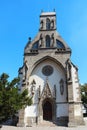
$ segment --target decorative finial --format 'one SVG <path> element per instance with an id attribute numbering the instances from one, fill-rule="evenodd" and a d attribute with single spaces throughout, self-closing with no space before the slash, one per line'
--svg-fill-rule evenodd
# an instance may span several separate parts
<path id="1" fill-rule="evenodd" d="M 29 44 L 31 41 L 31 37 L 29 37 Z"/>
<path id="2" fill-rule="evenodd" d="M 55 8 L 53 10 L 55 13 Z"/>
<path id="3" fill-rule="evenodd" d="M 43 9 L 42 8 L 41 13 L 43 13 Z"/>

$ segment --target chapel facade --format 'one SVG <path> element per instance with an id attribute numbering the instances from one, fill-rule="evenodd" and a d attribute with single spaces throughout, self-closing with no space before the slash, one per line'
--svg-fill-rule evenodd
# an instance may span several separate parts
<path id="1" fill-rule="evenodd" d="M 29 94 L 29 96 L 32 96 L 33 104 L 30 106 L 28 106 L 24 109 L 19 111 L 19 121 L 18 125 L 21 126 L 28 126 L 42 123 L 45 120 L 50 121 L 58 125 L 64 125 L 71 126 L 80 125 L 84 123 L 83 121 L 82 108 L 79 83 L 78 74 L 78 68 L 72 63 L 70 59 L 71 55 L 71 50 L 70 48 L 62 38 L 57 31 L 56 18 L 56 13 L 54 12 L 42 12 L 40 16 L 40 26 L 39 31 L 36 37 L 31 41 L 30 37 L 29 40 L 24 49 L 24 56 L 23 65 L 19 70 L 19 74 L 20 80 L 19 85 L 20 91 L 22 91 L 26 88 L 28 88 Z"/>

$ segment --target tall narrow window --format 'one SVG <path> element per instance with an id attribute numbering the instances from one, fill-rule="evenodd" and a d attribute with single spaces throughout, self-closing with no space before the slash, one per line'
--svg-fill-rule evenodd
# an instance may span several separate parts
<path id="1" fill-rule="evenodd" d="M 64 82 L 62 78 L 60 81 L 60 92 L 62 96 L 64 92 Z"/>
<path id="2" fill-rule="evenodd" d="M 46 47 L 50 47 L 50 36 L 47 35 L 46 38 Z"/>
<path id="3" fill-rule="evenodd" d="M 47 18 L 46 21 L 46 29 L 49 30 L 50 30 L 50 19 Z"/>

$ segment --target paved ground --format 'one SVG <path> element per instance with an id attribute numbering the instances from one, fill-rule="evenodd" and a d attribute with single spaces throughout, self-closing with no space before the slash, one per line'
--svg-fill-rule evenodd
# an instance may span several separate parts
<path id="1" fill-rule="evenodd" d="M 85 124 L 86 124 L 85 126 L 71 127 L 72 128 L 68 127 L 64 127 L 54 126 L 42 126 L 44 127 L 40 126 L 28 127 L 20 127 L 6 126 L 2 126 L 2 128 L 0 128 L 0 130 L 87 130 L 87 122 L 87 118 L 83 119 L 85 120 Z"/>
<path id="2" fill-rule="evenodd" d="M 47 127 L 17 127 L 7 126 L 3 126 L 0 130 L 50 130 L 48 129 L 53 130 L 87 130 L 87 126 L 82 126 L 69 128 L 67 127 L 49 127 L 51 126 Z"/>

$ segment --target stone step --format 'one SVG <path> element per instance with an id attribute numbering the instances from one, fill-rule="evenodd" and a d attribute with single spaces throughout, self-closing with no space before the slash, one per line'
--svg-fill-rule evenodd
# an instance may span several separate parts
<path id="1" fill-rule="evenodd" d="M 57 125 L 55 124 L 51 121 L 46 121 L 44 120 L 43 122 L 38 125 L 39 126 L 48 126 L 53 127 Z"/>

